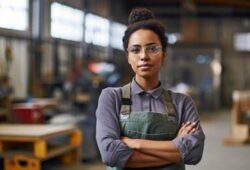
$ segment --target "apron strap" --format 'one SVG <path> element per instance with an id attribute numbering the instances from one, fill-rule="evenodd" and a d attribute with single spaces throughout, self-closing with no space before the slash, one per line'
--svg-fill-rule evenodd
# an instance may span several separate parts
<path id="1" fill-rule="evenodd" d="M 132 106 L 131 97 L 131 84 L 129 83 L 121 87 L 122 93 L 122 100 L 120 113 L 123 115 L 126 115 L 130 113 L 131 111 L 131 104 Z M 169 90 L 165 90 L 164 88 L 163 93 L 164 97 L 166 105 L 167 106 L 165 106 L 169 116 L 173 116 L 175 117 L 177 115 L 173 105 L 172 100 L 171 94 Z"/>
<path id="2" fill-rule="evenodd" d="M 163 93 L 166 104 L 166 110 L 168 111 L 168 115 L 172 116 L 176 116 L 176 112 L 173 105 L 172 100 L 171 94 L 169 90 L 165 90 L 164 88 Z"/>
<path id="3" fill-rule="evenodd" d="M 121 88 L 122 92 L 122 101 L 120 113 L 124 115 L 129 114 L 131 111 L 131 104 L 132 106 L 131 97 L 131 87 L 130 83 L 129 83 L 125 85 Z"/>

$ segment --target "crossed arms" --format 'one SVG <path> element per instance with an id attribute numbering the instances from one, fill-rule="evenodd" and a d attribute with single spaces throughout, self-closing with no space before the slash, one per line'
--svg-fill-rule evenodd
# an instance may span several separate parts
<path id="1" fill-rule="evenodd" d="M 127 167 L 134 168 L 151 167 L 164 165 L 179 162 L 181 159 L 181 155 L 179 150 L 173 141 L 159 141 L 140 139 L 131 139 L 127 137 L 122 137 L 121 139 L 126 145 L 132 149 L 134 149 L 134 153 L 133 154 L 128 160 L 125 166 Z M 177 137 L 181 137 L 186 135 L 187 134 L 194 133 L 195 131 L 195 123 L 188 122 L 184 124 L 181 127 L 178 132 Z"/>

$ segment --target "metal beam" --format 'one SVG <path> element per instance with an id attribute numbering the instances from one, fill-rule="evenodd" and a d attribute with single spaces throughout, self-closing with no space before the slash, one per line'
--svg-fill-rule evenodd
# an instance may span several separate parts
<path id="1" fill-rule="evenodd" d="M 222 6 L 230 6 L 236 8 L 250 8 L 250 1 L 248 0 L 193 0 L 194 3 L 199 4 L 209 5 Z"/>

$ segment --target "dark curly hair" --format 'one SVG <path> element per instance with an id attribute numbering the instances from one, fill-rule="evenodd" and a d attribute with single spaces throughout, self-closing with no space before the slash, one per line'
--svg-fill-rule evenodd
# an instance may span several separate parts
<path id="1" fill-rule="evenodd" d="M 127 51 L 128 45 L 129 40 L 131 35 L 136 31 L 140 29 L 150 30 L 157 34 L 161 43 L 164 52 L 165 50 L 166 52 L 167 44 L 167 38 L 165 34 L 165 29 L 163 25 L 155 19 L 154 14 L 149 10 L 145 8 L 136 8 L 131 11 L 131 12 L 128 19 L 129 23 L 129 24 L 125 33 L 123 37 L 123 47 L 125 51 Z"/>

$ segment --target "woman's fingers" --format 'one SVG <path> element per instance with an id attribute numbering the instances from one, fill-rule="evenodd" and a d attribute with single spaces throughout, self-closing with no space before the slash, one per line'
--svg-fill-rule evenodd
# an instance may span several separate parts
<path id="1" fill-rule="evenodd" d="M 194 123 L 190 123 L 189 125 L 185 127 L 185 131 L 188 133 L 190 133 L 194 128 L 195 130 L 196 124 Z"/>
<path id="2" fill-rule="evenodd" d="M 180 129 L 180 131 L 184 132 L 182 131 L 188 131 L 188 128 L 189 130 L 192 126 L 191 122 L 188 121 L 187 123 L 184 123 Z"/>
<path id="3" fill-rule="evenodd" d="M 191 123 L 189 122 L 185 123 L 182 123 L 182 125 L 179 131 L 184 131 L 186 127 Z"/>
<path id="4" fill-rule="evenodd" d="M 194 133 L 196 129 L 196 123 L 194 122 L 192 123 L 189 121 L 185 123 L 182 123 L 182 125 L 180 129 L 179 128 L 178 136 L 182 136 L 190 133 Z"/>
<path id="5" fill-rule="evenodd" d="M 190 133 L 194 133 L 196 130 L 196 128 L 193 128 Z"/>

